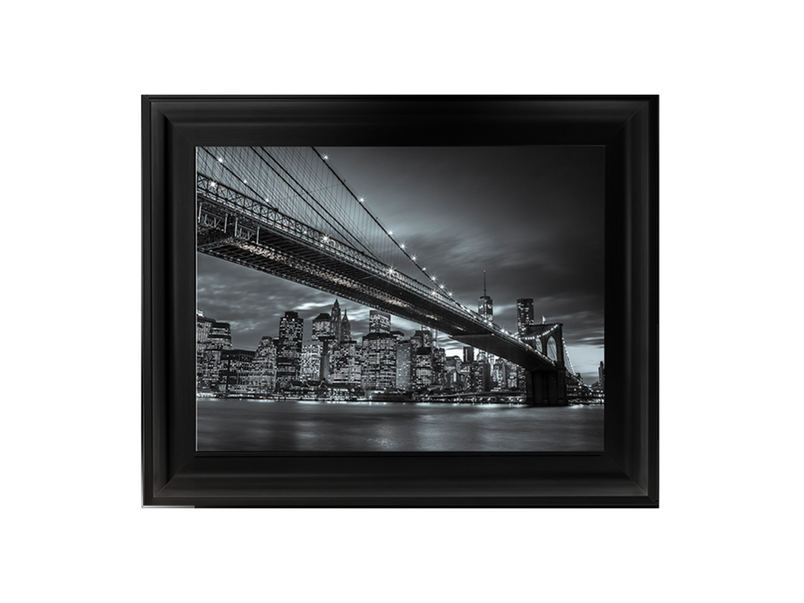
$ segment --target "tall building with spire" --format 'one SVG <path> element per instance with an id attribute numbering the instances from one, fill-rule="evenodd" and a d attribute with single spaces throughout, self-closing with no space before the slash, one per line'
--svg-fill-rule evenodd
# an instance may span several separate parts
<path id="1" fill-rule="evenodd" d="M 339 303 L 337 299 L 334 304 L 330 313 L 331 323 L 332 325 L 331 334 L 334 338 L 336 342 L 340 342 L 342 340 L 341 335 L 341 315 Z"/>
<path id="2" fill-rule="evenodd" d="M 483 273 L 483 279 L 484 283 L 483 294 L 479 299 L 478 306 L 478 312 L 481 317 L 489 322 L 493 322 L 493 302 L 491 297 L 487 295 L 486 282 L 486 270 Z M 489 355 L 486 351 L 480 350 L 478 356 L 478 360 L 483 360 L 485 361 L 489 359 Z"/>
<path id="3" fill-rule="evenodd" d="M 348 319 L 347 312 L 345 309 L 341 322 L 340 333 L 340 342 L 346 342 L 351 340 L 351 332 L 350 323 Z"/>
<path id="4" fill-rule="evenodd" d="M 598 368 L 598 375 L 599 377 L 598 382 L 601 389 L 605 389 L 605 366 L 603 361 L 601 361 Z"/>
<path id="5" fill-rule="evenodd" d="M 486 282 L 486 270 L 483 274 L 484 285 L 483 294 L 479 299 L 478 306 L 478 312 L 480 316 L 488 320 L 493 321 L 493 303 L 492 298 L 487 295 Z"/>

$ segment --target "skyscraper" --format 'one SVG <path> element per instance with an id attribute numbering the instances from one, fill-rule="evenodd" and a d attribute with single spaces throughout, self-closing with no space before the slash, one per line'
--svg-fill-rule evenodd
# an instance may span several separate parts
<path id="1" fill-rule="evenodd" d="M 492 374 L 492 385 L 493 389 L 502 390 L 507 388 L 508 378 L 508 367 L 504 359 L 498 357 L 494 362 L 491 368 Z"/>
<path id="2" fill-rule="evenodd" d="M 320 313 L 312 322 L 312 332 L 311 339 L 315 341 L 320 340 L 321 337 L 332 335 L 332 323 L 330 315 L 327 313 Z"/>
<path id="3" fill-rule="evenodd" d="M 286 311 L 284 315 L 280 320 L 279 335 L 277 345 L 277 386 L 281 389 L 286 388 L 290 385 L 291 381 L 298 380 L 300 376 L 303 328 L 303 320 L 295 311 Z"/>
<path id="4" fill-rule="evenodd" d="M 517 331 L 520 336 L 524 334 L 526 327 L 535 324 L 534 315 L 533 298 L 519 298 L 517 301 Z"/>
<path id="5" fill-rule="evenodd" d="M 361 367 L 358 361 L 357 354 L 357 346 L 355 341 L 351 340 L 342 342 L 330 352 L 330 378 L 332 383 L 336 385 L 348 385 L 350 386 L 359 385 L 361 381 Z"/>
<path id="6" fill-rule="evenodd" d="M 197 327 L 196 338 L 197 344 L 206 344 L 212 326 L 215 322 L 215 320 L 211 318 L 205 317 L 203 311 L 197 311 Z"/>
<path id="7" fill-rule="evenodd" d="M 268 336 L 263 336 L 256 350 L 253 362 L 255 372 L 257 376 L 257 384 L 258 394 L 266 396 L 274 391 L 276 382 L 276 349 L 273 339 Z"/>
<path id="8" fill-rule="evenodd" d="M 418 348 L 423 346 L 422 336 L 422 332 L 417 330 L 414 334 L 410 339 L 411 349 L 411 354 L 415 354 L 415 352 Z"/>
<path id="9" fill-rule="evenodd" d="M 419 347 L 412 353 L 413 387 L 417 389 L 422 388 L 429 388 L 432 384 L 432 357 L 431 348 L 427 347 Z"/>
<path id="10" fill-rule="evenodd" d="M 460 375 L 460 371 L 462 363 L 459 357 L 455 356 L 451 356 L 445 359 L 445 387 L 452 389 L 456 389 L 459 387 Z"/>
<path id="11" fill-rule="evenodd" d="M 471 366 L 471 382 L 472 380 L 471 390 L 477 392 L 486 391 L 490 391 L 491 387 L 491 368 L 489 362 L 483 358 L 475 361 Z"/>
<path id="12" fill-rule="evenodd" d="M 516 391 L 518 387 L 518 373 L 521 367 L 510 361 L 506 361 L 507 371 L 507 376 L 506 389 L 513 391 Z"/>
<path id="13" fill-rule="evenodd" d="M 463 346 L 463 364 L 472 364 L 474 361 L 474 348 L 471 346 Z"/>
<path id="14" fill-rule="evenodd" d="M 313 340 L 308 343 L 303 345 L 302 349 L 300 378 L 305 381 L 319 381 L 321 372 L 321 363 L 324 344 L 321 340 Z"/>
<path id="15" fill-rule="evenodd" d="M 411 345 L 410 341 L 399 341 L 397 346 L 396 367 L 396 387 L 402 391 L 406 391 L 410 389 L 412 372 L 411 365 Z"/>
<path id="16" fill-rule="evenodd" d="M 484 271 L 484 285 L 483 296 L 479 297 L 478 308 L 478 312 L 482 318 L 493 321 L 493 303 L 492 298 L 487 295 L 486 286 L 486 272 Z"/>
<path id="17" fill-rule="evenodd" d="M 322 382 L 331 383 L 332 378 L 331 371 L 332 364 L 331 363 L 334 350 L 338 347 L 338 343 L 335 342 L 334 336 L 330 335 L 320 336 L 319 342 L 320 340 L 323 344 L 320 364 L 320 373 L 319 378 Z"/>
<path id="18" fill-rule="evenodd" d="M 433 341 L 433 335 L 431 330 L 426 328 L 421 329 L 423 330 L 416 330 L 412 339 L 417 339 L 422 347 L 431 348 Z"/>
<path id="19" fill-rule="evenodd" d="M 366 354 L 363 372 L 363 383 L 366 388 L 379 389 L 386 389 L 396 386 L 397 340 L 388 332 L 379 332 L 375 331 L 363 337 L 363 348 Z"/>
<path id="20" fill-rule="evenodd" d="M 371 310 L 369 317 L 369 333 L 390 333 L 390 327 L 391 319 L 389 314 L 375 310 Z"/>
<path id="21" fill-rule="evenodd" d="M 433 347 L 432 350 L 432 376 L 431 381 L 432 385 L 438 386 L 442 387 L 446 385 L 446 349 Z"/>
<path id="22" fill-rule="evenodd" d="M 341 315 L 339 303 L 337 299 L 334 304 L 330 313 L 331 321 L 331 334 L 334 338 L 336 342 L 340 342 L 342 338 L 341 337 Z"/>
<path id="23" fill-rule="evenodd" d="M 229 323 L 219 322 L 216 321 L 211 325 L 208 337 L 208 346 L 213 349 L 230 350 L 232 349 L 231 338 L 231 329 Z"/>
<path id="24" fill-rule="evenodd" d="M 215 322 L 214 319 L 208 318 L 204 316 L 203 312 L 197 311 L 196 350 L 196 388 L 197 392 L 208 389 L 208 384 L 206 381 L 206 367 L 205 356 L 208 345 L 209 335 L 212 326 Z"/>
<path id="25" fill-rule="evenodd" d="M 340 341 L 343 342 L 351 340 L 351 329 L 346 310 L 344 311 L 343 317 L 341 321 L 340 336 Z"/>
<path id="26" fill-rule="evenodd" d="M 474 363 L 462 363 L 459 369 L 460 377 L 459 383 L 459 387 L 460 391 L 469 391 L 473 390 L 472 379 Z"/>
<path id="27" fill-rule="evenodd" d="M 222 380 L 225 385 L 225 397 L 251 397 L 259 394 L 260 379 L 253 362 L 256 352 L 248 350 L 231 349 L 222 351 L 221 360 L 223 368 L 221 372 Z"/>
<path id="28" fill-rule="evenodd" d="M 200 360 L 201 368 L 197 368 L 197 389 L 215 393 L 225 393 L 225 383 L 223 376 L 224 365 L 222 361 L 222 353 L 232 349 L 231 338 L 231 331 L 229 323 L 219 322 L 205 318 L 201 313 L 197 318 L 197 361 Z"/>

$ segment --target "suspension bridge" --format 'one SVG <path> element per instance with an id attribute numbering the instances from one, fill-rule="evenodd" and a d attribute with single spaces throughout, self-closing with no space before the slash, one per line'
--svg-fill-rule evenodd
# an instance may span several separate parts
<path id="1" fill-rule="evenodd" d="M 559 405 L 567 402 L 566 378 L 577 379 L 568 356 L 561 323 L 529 327 L 529 335 L 520 338 L 455 299 L 452 292 L 400 241 L 333 167 L 327 155 L 313 147 L 199 147 L 196 158 L 197 224 L 197 251 L 324 291 L 420 324 L 449 335 L 453 339 L 515 363 L 525 369 L 528 401 L 542 405 Z"/>

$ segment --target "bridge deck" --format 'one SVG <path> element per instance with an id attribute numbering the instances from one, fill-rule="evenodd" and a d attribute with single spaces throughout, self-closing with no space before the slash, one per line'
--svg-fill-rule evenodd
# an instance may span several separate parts
<path id="1" fill-rule="evenodd" d="M 498 326 L 485 323 L 478 315 L 434 290 L 349 246 L 282 214 L 273 208 L 217 183 L 199 173 L 197 190 L 198 200 L 197 247 L 200 252 L 340 296 L 438 330 L 457 340 L 513 362 L 530 370 L 554 371 L 563 369 L 546 356 L 502 331 Z"/>

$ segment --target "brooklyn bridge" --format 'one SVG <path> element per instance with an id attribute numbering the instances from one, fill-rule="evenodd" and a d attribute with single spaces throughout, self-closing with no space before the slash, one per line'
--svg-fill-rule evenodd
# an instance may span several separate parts
<path id="1" fill-rule="evenodd" d="M 561 323 L 532 325 L 525 336 L 507 331 L 489 318 L 464 305 L 436 275 L 437 264 L 426 266 L 371 209 L 371 201 L 358 195 L 323 152 L 313 147 L 202 147 L 197 149 L 197 251 L 333 294 L 434 329 L 459 342 L 508 360 L 524 369 L 528 403 L 539 405 L 562 405 L 567 403 L 567 382 L 578 381 L 572 371 Z"/>

